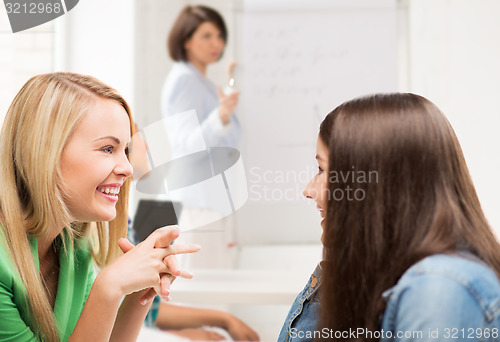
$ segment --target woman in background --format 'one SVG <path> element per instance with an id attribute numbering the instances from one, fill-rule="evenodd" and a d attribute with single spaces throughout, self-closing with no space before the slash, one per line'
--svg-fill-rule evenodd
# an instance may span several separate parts
<path id="1" fill-rule="evenodd" d="M 172 158 L 178 158 L 212 147 L 226 147 L 235 148 L 239 141 L 241 133 L 240 123 L 234 113 L 238 100 L 239 92 L 235 91 L 225 94 L 210 81 L 206 76 L 208 66 L 218 61 L 222 56 L 227 40 L 228 33 L 222 16 L 212 8 L 201 6 L 186 6 L 179 14 L 170 31 L 168 39 L 168 50 L 170 56 L 175 62 L 169 73 L 162 90 L 161 99 L 162 116 L 167 119 L 166 128 L 171 146 Z M 205 183 L 199 187 L 182 189 L 182 193 L 171 193 L 171 199 L 182 202 L 183 211 L 179 226 L 184 230 L 191 231 L 182 238 L 207 246 L 199 257 L 181 259 L 185 267 L 202 268 L 232 268 L 231 246 L 234 245 L 233 237 L 233 225 L 227 216 L 232 213 L 227 201 L 227 195 L 224 191 L 224 197 L 218 197 L 216 192 Z M 209 157 L 200 158 L 183 172 L 183 179 L 198 179 L 197 175 L 212 171 L 206 166 L 213 165 L 213 160 L 207 161 Z M 203 226 L 203 229 L 191 230 Z"/>
<path id="2" fill-rule="evenodd" d="M 224 146 L 235 147 L 240 139 L 241 129 L 238 119 L 234 114 L 234 110 L 238 102 L 239 91 L 235 91 L 226 95 L 209 80 L 206 76 L 208 66 L 218 61 L 222 56 L 227 40 L 228 33 L 222 16 L 213 9 L 203 6 L 186 6 L 179 14 L 171 29 L 168 39 L 168 51 L 171 58 L 175 62 L 165 82 L 162 92 L 162 113 L 164 117 L 168 117 L 191 110 L 195 111 L 203 133 L 203 138 L 207 146 Z M 183 136 L 180 131 L 171 139 L 175 155 L 189 151 L 190 146 L 197 143 L 190 134 Z M 169 129 L 170 133 L 176 133 L 176 129 Z"/>
<path id="3" fill-rule="evenodd" d="M 145 242 L 134 247 L 125 239 L 119 238 L 126 236 L 128 191 L 132 169 L 128 160 L 128 145 L 133 129 L 133 124 L 128 105 L 116 91 L 93 77 L 70 73 L 53 73 L 32 77 L 15 97 L 5 117 L 0 137 L 0 252 L 0 341 L 135 341 L 154 296 L 158 294 L 167 299 L 172 276 L 193 277 L 186 272 L 180 270 L 172 254 L 198 251 L 198 246 L 169 245 L 179 234 L 176 227 L 159 229 L 150 235 Z M 93 272 L 93 261 L 102 269 L 96 277 Z"/>
<path id="4" fill-rule="evenodd" d="M 314 336 L 319 339 L 406 341 L 498 341 L 500 334 L 500 247 L 483 213 L 458 141 L 450 124 L 434 104 L 422 97 L 412 94 L 381 94 L 355 99 L 342 104 L 332 112 L 331 135 L 328 146 L 329 154 L 326 224 L 324 231 L 324 253 L 320 324 L 317 331 L 330 333 Z"/>

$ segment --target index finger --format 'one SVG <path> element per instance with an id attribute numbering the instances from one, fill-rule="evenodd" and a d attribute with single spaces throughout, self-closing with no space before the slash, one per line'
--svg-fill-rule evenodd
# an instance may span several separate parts
<path id="1" fill-rule="evenodd" d="M 201 250 L 201 246 L 200 245 L 192 244 L 176 244 L 168 246 L 168 248 L 158 248 L 157 250 L 158 256 L 162 258 L 163 259 L 171 255 L 183 254 L 190 253 L 195 253 L 200 251 Z"/>
<path id="2" fill-rule="evenodd" d="M 168 226 L 159 228 L 152 233 L 144 242 L 148 246 L 156 248 L 164 248 L 169 247 L 172 242 L 179 236 L 179 230 L 177 226 Z"/>
<path id="3" fill-rule="evenodd" d="M 176 244 L 169 246 L 169 255 L 183 254 L 190 253 L 195 253 L 200 251 L 201 250 L 201 246 L 196 244 Z"/>

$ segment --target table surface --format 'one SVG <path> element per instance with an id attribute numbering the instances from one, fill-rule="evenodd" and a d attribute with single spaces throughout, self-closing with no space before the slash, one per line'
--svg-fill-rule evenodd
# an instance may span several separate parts
<path id="1" fill-rule="evenodd" d="M 191 270 L 195 277 L 191 280 L 179 278 L 171 285 L 171 296 L 176 302 L 206 304 L 264 304 L 291 305 L 297 295 L 307 283 L 310 272 L 296 271 L 258 270 L 221 270 L 217 269 L 211 270 Z"/>

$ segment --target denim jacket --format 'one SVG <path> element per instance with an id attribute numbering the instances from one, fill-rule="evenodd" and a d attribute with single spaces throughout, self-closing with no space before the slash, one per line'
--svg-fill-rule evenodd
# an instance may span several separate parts
<path id="1" fill-rule="evenodd" d="M 385 292 L 382 296 L 386 299 L 387 305 L 383 316 L 380 334 L 380 341 L 431 341 L 435 342 L 448 341 L 460 342 L 465 341 L 500 341 L 500 283 L 493 270 L 469 252 L 453 255 L 434 255 L 421 260 L 406 271 L 395 286 Z"/>
<path id="2" fill-rule="evenodd" d="M 319 294 L 321 271 L 321 266 L 318 264 L 304 289 L 298 294 L 289 311 L 287 317 L 279 335 L 278 342 L 298 342 L 313 341 L 313 338 L 308 337 L 307 333 L 316 330 L 317 320 L 319 313 Z"/>

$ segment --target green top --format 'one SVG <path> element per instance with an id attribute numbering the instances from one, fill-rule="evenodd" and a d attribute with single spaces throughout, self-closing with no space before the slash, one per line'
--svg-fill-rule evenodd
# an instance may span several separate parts
<path id="1" fill-rule="evenodd" d="M 66 341 L 70 336 L 78 320 L 94 280 L 93 265 L 91 255 L 87 244 L 75 242 L 75 253 L 68 240 L 66 253 L 63 248 L 59 249 L 59 258 L 60 266 L 58 288 L 54 308 L 55 319 L 58 325 L 61 341 Z M 0 341 L 14 341 L 18 342 L 33 341 L 40 341 L 26 322 L 30 320 L 25 301 L 26 289 L 19 276 L 11 259 L 5 249 L 5 241 L 0 233 L 0 337 Z M 39 273 L 38 243 L 36 238 L 30 238 L 31 250 Z"/>

